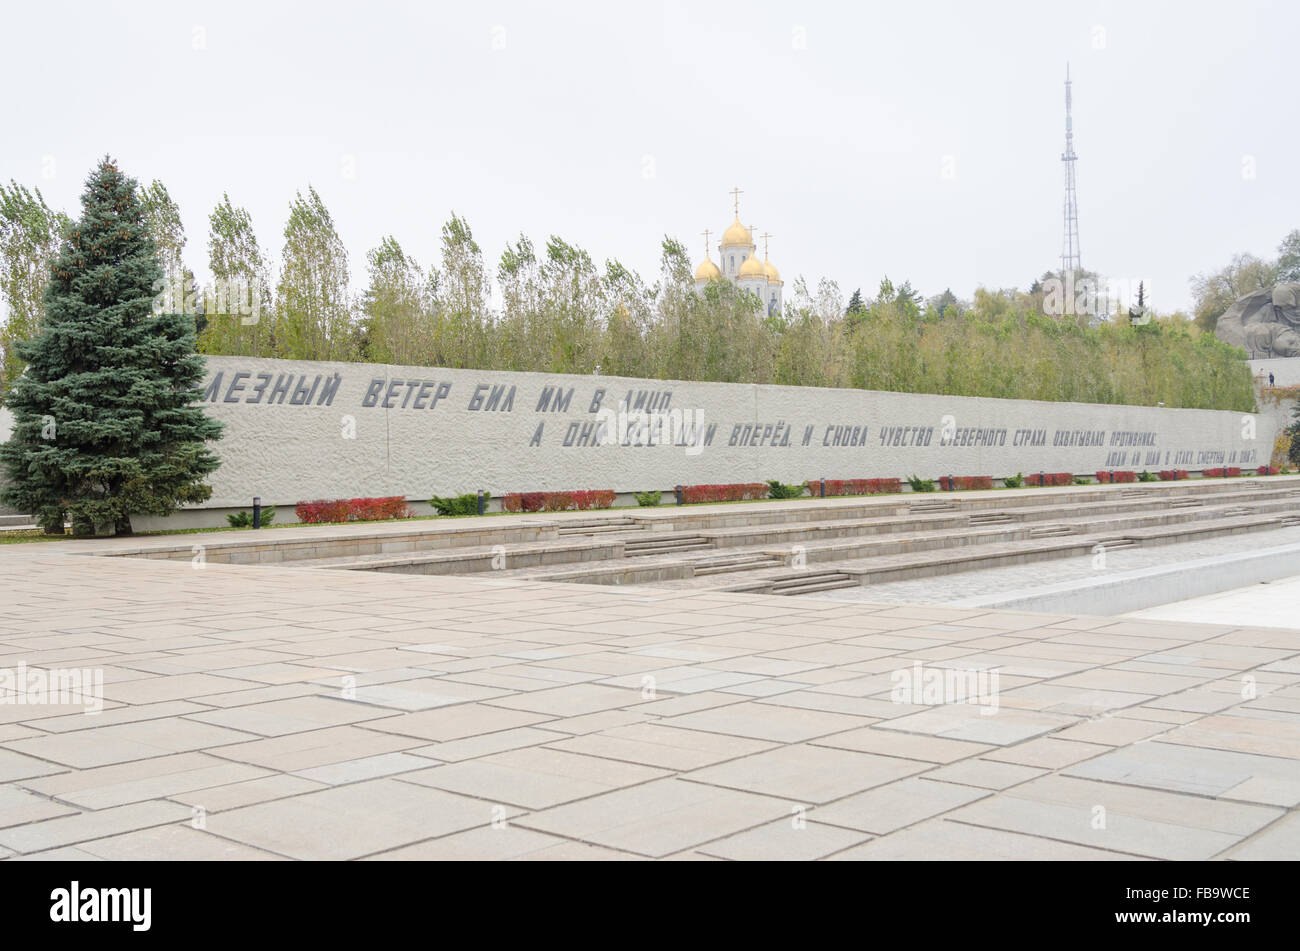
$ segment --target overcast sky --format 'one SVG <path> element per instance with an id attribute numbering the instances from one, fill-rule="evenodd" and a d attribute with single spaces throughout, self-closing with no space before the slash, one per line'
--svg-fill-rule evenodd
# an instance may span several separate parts
<path id="1" fill-rule="evenodd" d="M 38 186 L 51 204 L 74 213 L 85 177 L 96 159 L 109 152 L 141 183 L 160 178 L 180 205 L 189 240 L 187 264 L 206 274 L 207 215 L 224 192 L 250 211 L 263 246 L 278 257 L 289 202 L 309 182 L 321 193 L 350 252 L 355 290 L 364 282 L 365 252 L 391 233 L 426 266 L 436 257 L 439 228 L 453 210 L 467 217 L 494 273 L 503 246 L 523 231 L 540 245 L 552 233 L 655 278 L 662 235 L 679 237 L 700 261 L 705 227 L 717 234 L 731 221 L 731 187 L 742 187 L 741 219 L 773 234 L 770 257 L 787 280 L 828 278 L 871 295 L 884 275 L 925 292 L 1026 285 L 1059 262 L 1062 239 L 1063 79 L 1068 59 L 1073 79 L 1082 265 L 1118 278 L 1148 281 L 1149 302 L 1162 311 L 1190 305 L 1189 277 L 1247 251 L 1271 258 L 1284 234 L 1300 225 L 1300 112 L 1296 104 L 1300 4 L 1292 2 L 1054 3 L 506 3 L 55 2 L 28 0 L 5 9 L 0 74 L 5 92 L 0 179 Z"/>

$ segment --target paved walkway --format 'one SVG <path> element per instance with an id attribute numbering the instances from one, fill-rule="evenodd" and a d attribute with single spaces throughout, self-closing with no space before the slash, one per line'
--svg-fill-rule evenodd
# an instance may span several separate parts
<path id="1" fill-rule="evenodd" d="M 911 859 L 934 858 L 1295 858 L 1300 846 L 1300 632 L 1278 629 L 705 593 L 365 573 L 99 557 L 77 553 L 100 544 L 70 543 L 0 546 L 0 668 L 102 669 L 103 711 L 14 702 L 33 698 L 12 675 L 0 684 L 0 856 L 12 858 L 195 859 L 670 858 Z M 933 671 L 967 670 L 983 704 L 929 705 Z M 891 697 L 898 670 L 918 679 L 918 696 Z"/>
<path id="2" fill-rule="evenodd" d="M 1034 562 L 1029 565 L 1008 565 L 916 579 L 879 583 L 818 593 L 817 597 L 849 602 L 942 603 L 1020 592 L 1027 588 L 1090 581 L 1120 573 L 1148 568 L 1157 568 L 1219 556 L 1255 552 L 1265 548 L 1300 543 L 1300 528 L 1281 528 L 1276 530 L 1217 536 L 1207 539 L 1113 550 L 1106 553 L 1105 568 L 1099 568 L 1091 551 L 1081 556 Z M 1283 624 L 1300 626 L 1300 605 Z M 1197 620 L 1188 615 L 1178 620 Z"/>
<path id="3" fill-rule="evenodd" d="M 1300 575 L 1271 581 L 1258 583 L 1217 593 L 1131 612 L 1126 616 L 1176 621 L 1203 621 L 1217 623 L 1246 623 L 1263 626 L 1294 627 L 1300 624 Z"/>

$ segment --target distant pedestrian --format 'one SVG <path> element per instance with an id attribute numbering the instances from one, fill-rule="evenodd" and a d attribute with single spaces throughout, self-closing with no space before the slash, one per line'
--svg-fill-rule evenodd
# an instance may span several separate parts
<path id="1" fill-rule="evenodd" d="M 1273 372 L 1270 372 L 1268 376 L 1269 386 L 1273 387 L 1275 382 L 1275 378 Z"/>

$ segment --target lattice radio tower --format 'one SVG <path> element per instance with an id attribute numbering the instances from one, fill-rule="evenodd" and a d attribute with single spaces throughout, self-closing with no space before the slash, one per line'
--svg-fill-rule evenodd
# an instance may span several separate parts
<path id="1" fill-rule="evenodd" d="M 1076 166 L 1077 156 L 1074 150 L 1071 112 L 1072 104 L 1071 82 L 1067 62 L 1067 77 L 1065 83 L 1066 127 L 1065 149 L 1061 156 L 1064 167 L 1065 182 L 1063 251 L 1061 257 L 1063 275 L 1081 271 L 1076 184 Z"/>

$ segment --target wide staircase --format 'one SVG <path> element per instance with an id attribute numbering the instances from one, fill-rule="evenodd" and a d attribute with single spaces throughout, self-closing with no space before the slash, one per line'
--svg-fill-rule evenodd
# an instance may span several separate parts
<path id="1" fill-rule="evenodd" d="M 359 552 L 292 560 L 294 566 L 423 574 L 469 574 L 492 571 L 495 576 L 567 582 L 793 595 L 1007 565 L 1074 557 L 1141 546 L 1165 545 L 1229 535 L 1300 526 L 1300 477 L 1266 477 L 1051 489 L 1029 489 L 919 496 L 910 494 L 869 498 L 652 509 L 630 514 L 593 515 L 533 524 L 528 534 L 497 542 L 486 528 L 462 535 L 466 544 L 431 543 L 427 550 Z"/>

